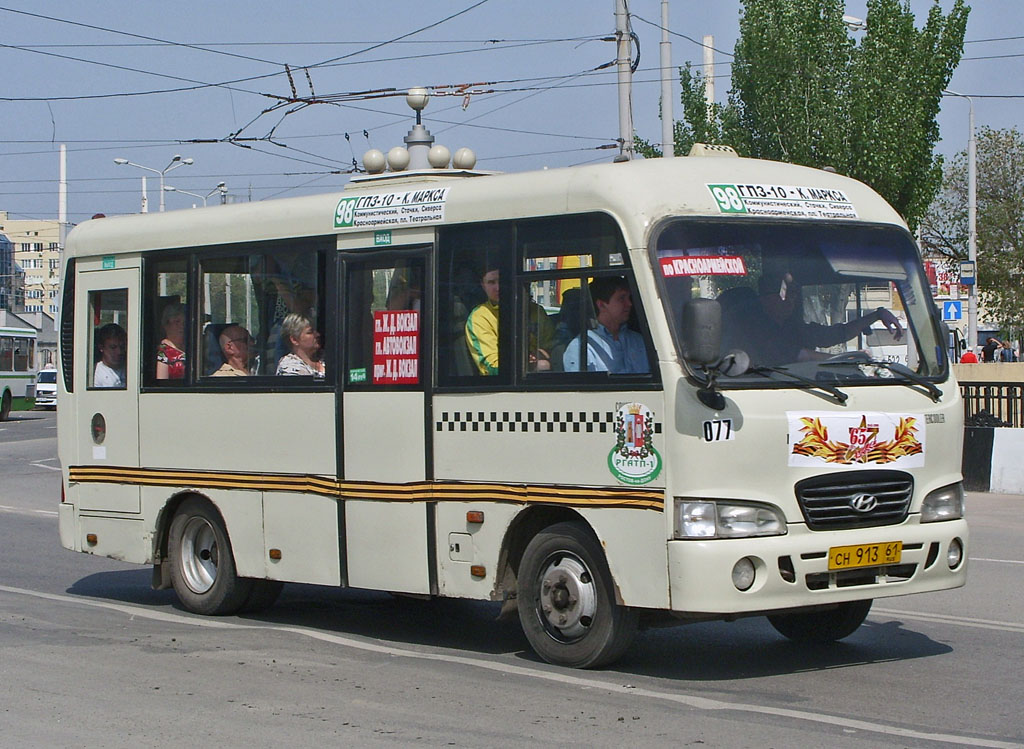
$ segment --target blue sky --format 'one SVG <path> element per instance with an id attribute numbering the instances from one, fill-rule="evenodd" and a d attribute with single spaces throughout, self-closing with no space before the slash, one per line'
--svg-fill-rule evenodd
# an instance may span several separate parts
<path id="1" fill-rule="evenodd" d="M 157 175 L 113 161 L 119 157 L 160 170 L 176 153 L 195 160 L 167 175 L 166 184 L 205 196 L 222 180 L 232 194 L 256 200 L 338 190 L 348 178 L 343 173 L 369 146 L 385 150 L 399 144 L 412 122 L 403 98 L 350 97 L 357 92 L 473 84 L 468 102 L 459 96 L 433 97 L 423 117 L 438 141 L 453 150 L 466 145 L 478 153 L 478 168 L 515 171 L 609 160 L 615 151 L 599 149 L 619 137 L 615 70 L 593 70 L 614 58 L 614 44 L 599 40 L 614 31 L 614 0 L 479 0 L 267 3 L 113 0 L 71 3 L 52 0 L 0 0 L 0 208 L 15 218 L 56 218 L 59 142 L 68 144 L 69 219 L 77 223 L 100 211 L 109 215 L 139 211 L 142 175 L 148 175 L 150 210 L 159 203 Z M 949 88 L 979 97 L 975 103 L 978 126 L 1019 127 L 1024 97 L 1024 86 L 1024 19 L 1020 0 L 973 0 L 964 58 Z M 671 0 L 673 66 L 703 59 L 698 43 L 705 33 L 715 36 L 718 99 L 726 98 L 729 63 L 738 28 L 740 0 Z M 658 85 L 660 0 L 630 0 L 634 28 L 642 44 L 634 97 L 634 128 L 642 137 L 659 140 Z M 965 100 L 946 99 L 940 119 L 942 154 L 952 154 L 966 146 L 969 108 Z M 293 83 L 299 96 L 315 95 L 333 102 L 300 108 L 280 105 Z M 167 210 L 186 209 L 197 200 L 184 194 L 166 193 Z M 849 0 L 847 13 L 864 18 L 866 1 Z M 933 0 L 910 0 L 921 21 Z M 224 142 L 233 133 L 246 140 Z"/>

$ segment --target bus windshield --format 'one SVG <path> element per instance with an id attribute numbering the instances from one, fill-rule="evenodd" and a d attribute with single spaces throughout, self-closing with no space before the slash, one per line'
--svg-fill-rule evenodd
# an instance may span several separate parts
<path id="1" fill-rule="evenodd" d="M 678 350 L 682 309 L 689 300 L 697 298 L 717 299 L 722 312 L 722 352 L 743 351 L 750 364 L 728 382 L 745 387 L 779 379 L 780 372 L 824 383 L 867 384 L 896 379 L 944 378 L 946 361 L 930 293 L 914 246 L 907 232 L 892 226 L 730 220 L 726 222 L 675 219 L 662 226 L 653 243 L 655 260 Z"/>

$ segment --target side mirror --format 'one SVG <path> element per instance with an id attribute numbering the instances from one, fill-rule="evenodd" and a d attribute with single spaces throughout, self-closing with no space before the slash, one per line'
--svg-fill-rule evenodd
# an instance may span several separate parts
<path id="1" fill-rule="evenodd" d="M 693 299 L 684 306 L 682 313 L 682 353 L 685 360 L 692 364 L 706 367 L 718 361 L 720 357 L 721 337 L 721 306 L 717 300 L 705 299 Z"/>

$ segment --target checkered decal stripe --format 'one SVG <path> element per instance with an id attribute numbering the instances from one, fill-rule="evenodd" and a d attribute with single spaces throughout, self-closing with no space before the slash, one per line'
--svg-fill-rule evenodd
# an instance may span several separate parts
<path id="1" fill-rule="evenodd" d="M 435 426 L 437 432 L 497 432 L 564 433 L 613 433 L 614 412 L 609 411 L 574 411 L 558 412 L 536 411 L 444 411 Z M 658 421 L 654 425 L 655 434 L 662 434 L 662 424 Z"/>

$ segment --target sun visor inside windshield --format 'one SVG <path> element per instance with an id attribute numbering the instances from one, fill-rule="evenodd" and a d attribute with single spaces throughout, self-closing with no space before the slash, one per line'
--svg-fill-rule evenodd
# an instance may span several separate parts
<path id="1" fill-rule="evenodd" d="M 823 255 L 837 275 L 851 277 L 865 277 L 895 281 L 904 281 L 909 277 L 900 257 L 894 254 L 892 245 L 884 246 L 863 245 L 854 243 L 822 243 L 820 248 Z"/>

